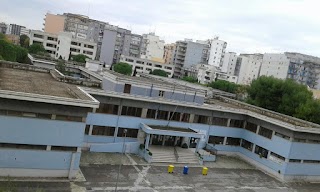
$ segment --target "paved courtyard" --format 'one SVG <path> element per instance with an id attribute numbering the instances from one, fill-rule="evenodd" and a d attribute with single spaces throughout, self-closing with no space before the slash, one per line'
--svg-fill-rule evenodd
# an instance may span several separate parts
<path id="1" fill-rule="evenodd" d="M 122 166 L 119 174 L 118 191 L 157 192 L 208 192 L 212 191 L 223 192 L 300 192 L 319 192 L 320 184 L 300 183 L 283 183 L 269 176 L 249 165 L 239 159 L 230 157 L 223 157 L 215 165 L 210 167 L 207 177 L 201 174 L 201 167 L 190 167 L 188 176 L 183 174 L 183 165 L 176 166 L 173 174 L 167 173 L 167 166 L 159 165 L 149 165 L 142 161 L 136 162 L 137 157 L 133 156 L 122 156 L 115 154 L 108 157 L 116 164 L 104 164 L 109 163 L 101 156 L 94 154 L 100 157 L 95 160 L 95 164 L 90 164 L 87 162 L 82 161 L 81 170 L 85 179 L 72 182 L 62 181 L 64 180 L 52 182 L 45 181 L 41 182 L 37 181 L 20 181 L 0 182 L 0 189 L 8 189 L 8 185 L 16 192 L 51 192 L 56 191 L 69 192 L 93 192 L 114 191 L 116 184 L 119 167 L 119 162 L 114 159 L 124 158 L 125 165 Z M 228 165 L 228 161 L 234 165 Z"/>

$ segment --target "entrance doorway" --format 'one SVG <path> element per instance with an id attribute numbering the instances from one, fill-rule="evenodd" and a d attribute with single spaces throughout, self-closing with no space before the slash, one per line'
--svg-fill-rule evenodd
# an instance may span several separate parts
<path id="1" fill-rule="evenodd" d="M 189 148 L 196 148 L 197 146 L 198 140 L 200 139 L 191 137 L 190 139 Z"/>
<path id="2" fill-rule="evenodd" d="M 183 137 L 175 136 L 156 135 L 151 135 L 150 144 L 153 145 L 170 146 L 180 146 L 182 145 L 182 141 Z"/>

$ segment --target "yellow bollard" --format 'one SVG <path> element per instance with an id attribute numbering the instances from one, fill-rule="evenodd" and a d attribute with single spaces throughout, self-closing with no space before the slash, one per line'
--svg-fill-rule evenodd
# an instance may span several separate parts
<path id="1" fill-rule="evenodd" d="M 203 167 L 202 171 L 202 175 L 207 175 L 208 172 L 208 168 L 207 167 Z"/>
<path id="2" fill-rule="evenodd" d="M 169 165 L 168 168 L 168 173 L 173 173 L 174 167 L 173 165 Z"/>

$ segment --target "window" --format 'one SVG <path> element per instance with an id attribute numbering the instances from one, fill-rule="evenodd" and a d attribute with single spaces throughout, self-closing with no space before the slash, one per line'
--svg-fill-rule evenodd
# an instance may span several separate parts
<path id="1" fill-rule="evenodd" d="M 34 37 L 43 39 L 43 35 L 35 34 L 34 33 Z"/>
<path id="2" fill-rule="evenodd" d="M 268 153 L 268 149 L 267 151 L 266 149 L 261 147 L 257 145 L 255 147 L 255 153 L 259 155 L 260 155 L 260 157 L 268 158 L 267 157 Z"/>
<path id="3" fill-rule="evenodd" d="M 89 135 L 90 125 L 86 125 L 85 130 L 85 135 Z"/>
<path id="4" fill-rule="evenodd" d="M 290 137 L 280 133 L 276 132 L 275 131 L 275 135 L 282 138 L 289 140 L 290 140 Z"/>
<path id="5" fill-rule="evenodd" d="M 124 128 L 120 128 L 118 129 L 118 133 L 117 137 L 125 137 L 124 132 L 125 129 L 127 129 L 126 137 L 135 138 L 137 138 L 138 134 L 138 129 L 132 129 Z"/>
<path id="6" fill-rule="evenodd" d="M 307 163 L 312 163 L 319 164 L 320 162 L 319 160 L 305 160 L 302 162 Z"/>
<path id="7" fill-rule="evenodd" d="M 170 112 L 170 120 L 175 121 L 180 121 L 180 119 L 181 113 L 177 112 Z"/>
<path id="8" fill-rule="evenodd" d="M 272 131 L 266 128 L 262 127 L 261 126 L 258 134 L 264 137 L 271 139 L 272 137 Z"/>
<path id="9" fill-rule="evenodd" d="M 136 63 L 140 64 L 144 64 L 144 62 L 137 60 Z"/>
<path id="10" fill-rule="evenodd" d="M 170 112 L 166 111 L 159 110 L 157 115 L 157 119 L 161 119 L 166 120 L 168 119 L 168 115 L 169 113 Z"/>
<path id="11" fill-rule="evenodd" d="M 122 109 L 121 115 L 133 116 L 137 117 L 141 117 L 142 109 L 143 108 L 131 107 L 123 106 Z"/>
<path id="12" fill-rule="evenodd" d="M 80 49 L 70 48 L 70 51 L 80 53 Z"/>
<path id="13" fill-rule="evenodd" d="M 94 49 L 94 46 L 90 45 L 84 44 L 84 47 L 92 49 Z"/>
<path id="14" fill-rule="evenodd" d="M 240 146 L 240 138 L 237 138 L 227 137 L 226 145 L 236 146 Z"/>
<path id="15" fill-rule="evenodd" d="M 58 146 L 51 146 L 51 151 L 69 151 L 76 152 L 77 151 L 77 147 L 72 147 Z"/>
<path id="16" fill-rule="evenodd" d="M 305 143 L 306 141 L 306 139 L 295 138 L 294 137 L 293 142 L 300 142 Z"/>
<path id="17" fill-rule="evenodd" d="M 4 148 L 17 149 L 21 149 L 36 150 L 46 150 L 46 147 L 48 146 L 44 145 L 36 145 L 24 144 L 20 144 L 4 143 L 0 143 L 0 148 Z"/>
<path id="18" fill-rule="evenodd" d="M 92 135 L 110 136 L 114 136 L 115 128 L 115 127 L 99 126 L 95 126 L 95 125 L 93 126 Z"/>
<path id="19" fill-rule="evenodd" d="M 271 151 L 270 156 L 275 157 L 280 160 L 285 161 L 285 158 L 284 157 L 273 152 L 272 153 Z"/>
<path id="20" fill-rule="evenodd" d="M 227 126 L 228 122 L 228 119 L 224 118 L 214 117 L 212 119 L 212 124 L 214 125 Z"/>
<path id="21" fill-rule="evenodd" d="M 301 163 L 301 160 L 295 159 L 289 159 L 289 162 L 294 163 Z"/>
<path id="22" fill-rule="evenodd" d="M 242 142 L 241 147 L 242 147 L 250 151 L 252 150 L 253 144 L 252 143 L 248 141 L 243 139 Z"/>
<path id="23" fill-rule="evenodd" d="M 69 121 L 82 122 L 82 117 L 71 116 L 65 115 L 56 115 L 56 120 Z"/>
<path id="24" fill-rule="evenodd" d="M 100 105 L 98 109 L 97 108 L 97 113 L 115 114 L 116 115 L 118 114 L 118 110 L 119 106 L 118 105 L 114 105 L 110 104 L 100 103 Z"/>
<path id="25" fill-rule="evenodd" d="M 53 41 L 57 41 L 57 38 L 49 37 L 47 37 L 47 40 Z"/>
<path id="26" fill-rule="evenodd" d="M 194 119 L 194 123 L 198 123 L 207 124 L 208 122 L 208 118 L 210 117 L 201 115 L 195 115 Z"/>
<path id="27" fill-rule="evenodd" d="M 159 90 L 159 97 L 164 97 L 164 95 L 165 91 L 163 91 Z"/>
<path id="28" fill-rule="evenodd" d="M 131 84 L 125 84 L 124 89 L 124 93 L 126 93 L 130 94 L 131 90 Z"/>
<path id="29" fill-rule="evenodd" d="M 75 42 L 73 42 L 72 40 L 71 45 L 80 46 L 81 46 L 81 43 Z"/>
<path id="30" fill-rule="evenodd" d="M 244 122 L 243 120 L 237 120 L 231 119 L 230 123 L 230 127 L 243 128 Z"/>
<path id="31" fill-rule="evenodd" d="M 257 125 L 249 122 L 247 122 L 245 128 L 245 129 L 254 133 L 256 133 L 257 129 Z"/>
<path id="32" fill-rule="evenodd" d="M 224 139 L 224 137 L 216 136 L 209 136 L 209 138 L 208 143 L 215 144 L 220 145 L 218 144 L 223 145 Z"/>
<path id="33" fill-rule="evenodd" d="M 133 61 L 135 60 L 131 59 L 126 58 L 125 61 L 131 62 L 135 62 Z"/>
<path id="34" fill-rule="evenodd" d="M 189 122 L 190 116 L 191 115 L 187 113 L 183 113 L 182 116 L 182 117 L 181 121 L 184 122 Z"/>
<path id="35" fill-rule="evenodd" d="M 89 51 L 83 51 L 83 54 L 92 55 L 93 55 L 93 52 Z"/>
<path id="36" fill-rule="evenodd" d="M 150 118 L 154 119 L 156 114 L 156 110 L 154 109 L 148 109 L 146 118 Z"/>

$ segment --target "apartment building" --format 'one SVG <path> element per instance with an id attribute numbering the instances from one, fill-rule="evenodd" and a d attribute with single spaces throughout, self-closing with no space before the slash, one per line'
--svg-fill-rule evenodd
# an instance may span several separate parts
<path id="1" fill-rule="evenodd" d="M 176 47 L 174 52 L 173 63 L 175 66 L 174 78 L 175 77 L 177 78 L 185 76 L 185 71 L 189 71 L 190 70 L 188 69 L 197 64 L 206 64 L 207 62 L 208 57 L 210 48 L 208 42 L 206 41 L 198 41 L 194 42 L 191 40 L 185 39 L 187 40 L 181 41 L 177 41 L 176 43 Z"/>
<path id="2" fill-rule="evenodd" d="M 208 64 L 214 66 L 218 68 L 222 68 L 223 62 L 224 60 L 225 50 L 227 46 L 227 42 L 220 40 L 219 41 L 219 37 L 215 37 L 214 39 L 210 40 L 210 52 L 208 60 Z"/>
<path id="3" fill-rule="evenodd" d="M 101 62 L 103 62 L 108 65 L 111 65 L 119 62 L 122 55 L 140 58 L 141 53 L 142 39 L 144 37 L 140 36 L 142 35 L 132 34 L 130 30 L 125 29 L 114 26 L 106 26 L 104 33 L 101 52 L 100 59 Z"/>
<path id="4" fill-rule="evenodd" d="M 164 62 L 163 60 L 164 50 L 164 46 L 165 42 L 162 40 L 160 40 L 159 36 L 156 36 L 155 33 L 151 33 L 147 34 L 143 34 L 142 37 L 143 37 L 141 47 L 141 52 L 140 54 L 141 58 L 158 61 L 160 62 Z"/>
<path id="5" fill-rule="evenodd" d="M 53 34 L 47 33 L 40 31 L 32 30 L 30 34 L 30 45 L 37 43 L 42 44 L 46 50 L 50 55 L 56 59 L 61 58 L 65 60 L 69 60 L 70 59 L 72 55 L 76 55 L 81 54 L 88 56 L 89 58 L 94 60 L 96 55 L 97 48 L 97 44 L 93 42 L 79 39 L 78 38 L 74 38 L 72 34 L 67 32 L 61 32 L 57 35 L 58 34 Z"/>
<path id="6" fill-rule="evenodd" d="M 268 76 L 272 76 L 276 78 L 282 79 L 286 79 L 288 75 L 288 71 L 290 62 L 290 59 L 284 54 L 273 54 L 267 53 L 263 55 L 263 61 L 261 67 L 260 76 L 264 76 L 262 75 Z"/>
<path id="7" fill-rule="evenodd" d="M 252 81 L 252 80 L 256 79 L 260 76 L 260 72 L 263 59 L 263 54 L 240 54 L 237 60 L 237 63 L 235 75 L 238 76 L 238 84 L 240 84 L 249 85 Z"/>
<path id="8" fill-rule="evenodd" d="M 15 24 L 11 24 L 8 26 L 7 33 L 8 34 L 20 36 L 21 35 L 21 31 L 23 27 L 24 28 L 26 27 L 22 26 Z"/>
<path id="9" fill-rule="evenodd" d="M 133 73 L 137 72 L 140 73 L 146 73 L 148 74 L 154 70 L 158 69 L 161 70 L 162 70 L 168 73 L 168 77 L 172 78 L 174 70 L 174 65 L 166 64 L 158 62 L 151 60 L 140 58 L 133 57 L 122 55 L 120 61 L 121 62 L 127 63 L 131 65 L 133 70 Z"/>
<path id="10" fill-rule="evenodd" d="M 176 46 L 176 44 L 174 43 L 170 44 L 166 44 L 164 47 L 164 56 L 163 54 L 164 63 L 169 64 L 173 64 L 174 54 Z"/>
<path id="11" fill-rule="evenodd" d="M 69 13 L 65 13 L 62 15 L 56 15 L 47 13 L 45 19 L 44 27 L 44 31 L 50 33 L 57 34 L 62 31 L 67 32 L 71 32 L 75 38 L 93 42 L 97 44 L 97 53 L 95 59 L 99 60 L 101 50 L 103 34 L 105 26 L 110 24 L 105 22 L 92 19 L 86 16 L 77 14 Z"/>
<path id="12" fill-rule="evenodd" d="M 234 75 L 235 73 L 235 69 L 237 61 L 237 57 L 238 57 L 236 53 L 232 52 L 227 52 L 224 57 L 223 62 L 221 69 L 221 72 L 224 73 L 228 74 L 229 75 Z"/>
<path id="13" fill-rule="evenodd" d="M 7 26 L 8 27 L 6 23 L 2 22 L 0 24 L 0 33 L 5 34 L 6 34 L 7 30 Z"/>

